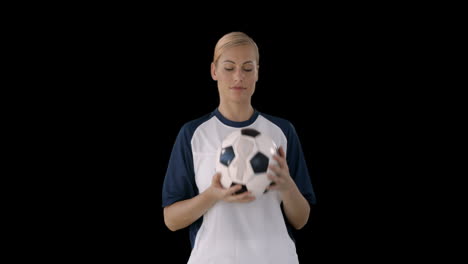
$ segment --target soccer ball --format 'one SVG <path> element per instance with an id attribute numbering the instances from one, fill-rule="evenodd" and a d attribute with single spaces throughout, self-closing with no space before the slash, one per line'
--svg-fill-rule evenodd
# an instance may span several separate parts
<path id="1" fill-rule="evenodd" d="M 217 155 L 216 171 L 221 173 L 221 183 L 224 188 L 228 188 L 236 184 L 242 185 L 242 189 L 235 194 L 244 192 L 248 190 L 257 198 L 266 192 L 266 188 L 271 184 L 271 180 L 266 175 L 271 171 L 267 168 L 271 164 L 278 164 L 272 157 L 277 153 L 278 148 L 275 142 L 268 136 L 252 128 L 247 128 L 234 131 L 223 140 Z"/>

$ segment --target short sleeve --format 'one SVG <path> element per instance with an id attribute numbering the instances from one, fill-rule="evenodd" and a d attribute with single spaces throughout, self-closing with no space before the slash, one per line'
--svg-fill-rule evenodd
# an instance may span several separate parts
<path id="1" fill-rule="evenodd" d="M 198 194 L 198 190 L 195 183 L 194 176 L 193 156 L 191 149 L 191 134 L 187 125 L 184 125 L 179 132 L 172 150 L 163 184 L 162 193 L 162 207 L 168 206 L 178 201 L 192 198 Z"/>
<path id="2" fill-rule="evenodd" d="M 287 135 L 287 139 L 288 145 L 287 149 L 286 158 L 288 164 L 291 177 L 293 178 L 300 191 L 306 199 L 310 204 L 316 204 L 316 197 L 312 185 L 307 166 L 303 153 L 301 145 L 294 126 L 291 123 Z"/>

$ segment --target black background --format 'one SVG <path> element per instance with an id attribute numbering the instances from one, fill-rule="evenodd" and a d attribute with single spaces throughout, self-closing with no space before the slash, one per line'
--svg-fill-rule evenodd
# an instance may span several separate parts
<path id="1" fill-rule="evenodd" d="M 151 15 L 98 13 L 94 14 L 55 18 L 44 25 L 31 25 L 32 31 L 43 30 L 37 37 L 45 52 L 38 56 L 47 61 L 47 69 L 38 77 L 49 86 L 41 91 L 46 111 L 41 123 L 52 142 L 49 147 L 54 154 L 52 174 L 58 176 L 53 184 L 59 184 L 47 207 L 61 216 L 50 222 L 60 228 L 53 236 L 58 248 L 69 256 L 86 259 L 92 255 L 99 259 L 160 261 L 169 258 L 171 263 L 186 263 L 190 253 L 190 244 L 187 230 L 171 232 L 164 225 L 161 204 L 161 189 L 171 149 L 180 128 L 184 123 L 214 110 L 218 104 L 217 88 L 209 73 L 215 43 L 223 35 L 232 31 L 243 31 L 255 39 L 260 51 L 259 81 L 252 102 L 256 110 L 289 119 L 297 130 L 309 168 L 317 200 L 307 225 L 296 234 L 296 246 L 301 263 L 323 259 L 372 260 L 393 258 L 409 251 L 416 233 L 404 197 L 411 185 L 406 168 L 412 148 L 402 144 L 413 136 L 410 131 L 414 121 L 410 107 L 414 94 L 411 88 L 412 58 L 417 58 L 415 35 L 419 31 L 390 17 L 381 18 L 380 14 L 361 16 L 331 14 L 322 16 L 285 19 L 281 17 L 254 21 L 213 17 L 211 22 L 201 22 L 195 18 L 177 19 L 169 17 L 162 19 Z"/>

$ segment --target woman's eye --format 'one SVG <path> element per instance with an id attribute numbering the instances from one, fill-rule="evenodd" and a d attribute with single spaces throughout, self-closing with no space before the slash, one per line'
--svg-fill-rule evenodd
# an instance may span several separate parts
<path id="1" fill-rule="evenodd" d="M 253 69 L 244 69 L 244 71 L 249 72 L 253 71 L 251 70 Z"/>
<path id="2" fill-rule="evenodd" d="M 225 68 L 226 71 L 232 71 L 234 69 L 232 68 Z"/>

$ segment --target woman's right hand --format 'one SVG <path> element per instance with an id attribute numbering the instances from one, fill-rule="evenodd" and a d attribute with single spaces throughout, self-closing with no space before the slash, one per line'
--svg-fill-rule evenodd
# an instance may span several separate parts
<path id="1" fill-rule="evenodd" d="M 242 188 L 242 186 L 238 184 L 226 189 L 221 184 L 221 173 L 217 173 L 213 176 L 211 186 L 208 188 L 217 201 L 222 200 L 228 202 L 235 202 L 246 203 L 255 200 L 255 196 L 253 196 L 251 192 L 247 191 L 239 194 L 234 194 Z"/>

